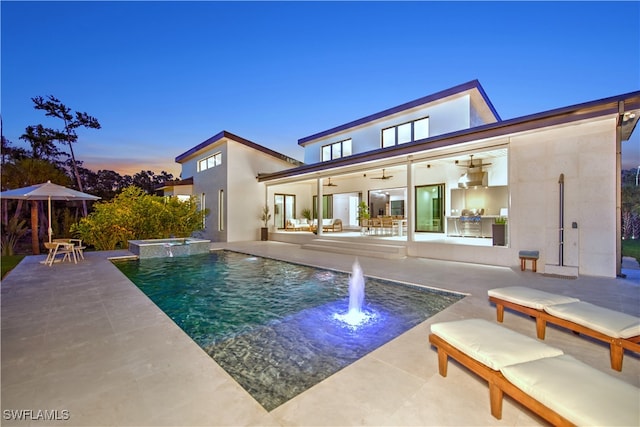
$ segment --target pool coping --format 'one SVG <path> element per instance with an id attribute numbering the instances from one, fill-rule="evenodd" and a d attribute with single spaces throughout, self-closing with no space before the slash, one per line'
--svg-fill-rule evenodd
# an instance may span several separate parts
<path id="1" fill-rule="evenodd" d="M 129 255 L 127 251 L 85 252 L 86 259 L 78 264 L 66 263 L 48 267 L 39 263 L 45 256 L 26 257 L 2 282 L 2 410 L 68 410 L 71 418 L 51 421 L 64 425 L 469 425 L 545 425 L 529 412 L 506 400 L 502 422 L 490 417 L 486 386 L 453 364 L 447 379 L 437 376 L 437 356 L 426 340 L 430 323 L 473 316 L 495 320 L 495 309 L 487 302 L 486 289 L 519 284 L 575 295 L 581 299 L 637 315 L 638 284 L 627 280 L 582 277 L 569 281 L 509 269 L 415 258 L 389 261 L 365 257 L 358 257 L 366 276 L 442 287 L 446 291 L 461 291 L 469 296 L 441 312 L 272 411 L 267 412 L 107 259 Z M 354 260 L 342 255 L 303 250 L 296 245 L 273 242 L 243 242 L 216 247 L 346 272 Z M 608 368 L 608 348 L 551 328 L 548 333 L 547 341 L 595 367 L 638 386 L 640 359 L 634 355 L 625 356 L 623 371 L 617 374 Z M 536 332 L 529 318 L 508 314 L 506 326 L 531 336 Z M 2 425 L 43 425 L 41 420 L 4 420 Z"/>

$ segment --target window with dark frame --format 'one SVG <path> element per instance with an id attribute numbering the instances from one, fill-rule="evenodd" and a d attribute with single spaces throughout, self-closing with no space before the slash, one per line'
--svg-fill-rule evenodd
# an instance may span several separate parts
<path id="1" fill-rule="evenodd" d="M 382 139 L 381 144 L 382 148 L 386 148 L 423 139 L 428 138 L 429 134 L 429 116 L 416 120 L 404 123 L 383 129 L 381 135 Z"/>
<path id="2" fill-rule="evenodd" d="M 322 162 L 348 156 L 352 155 L 352 139 L 349 138 L 345 140 L 322 146 Z"/>
<path id="3" fill-rule="evenodd" d="M 219 152 L 212 155 L 202 159 L 198 161 L 198 171 L 200 172 L 214 167 L 222 164 L 222 154 L 223 153 Z"/>

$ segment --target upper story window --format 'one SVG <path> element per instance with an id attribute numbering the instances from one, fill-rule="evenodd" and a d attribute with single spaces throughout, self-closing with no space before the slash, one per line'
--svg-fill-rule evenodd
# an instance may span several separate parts
<path id="1" fill-rule="evenodd" d="M 348 139 L 342 141 L 322 146 L 322 161 L 326 161 L 343 157 L 350 156 L 352 153 L 352 139 Z"/>
<path id="2" fill-rule="evenodd" d="M 410 142 L 426 138 L 429 136 L 429 117 L 424 118 L 387 128 L 382 130 L 382 148 L 389 147 Z"/>
<path id="3" fill-rule="evenodd" d="M 213 155 L 198 161 L 198 171 L 200 172 L 205 170 L 219 165 L 222 164 L 222 152 L 221 154 L 220 152 Z"/>

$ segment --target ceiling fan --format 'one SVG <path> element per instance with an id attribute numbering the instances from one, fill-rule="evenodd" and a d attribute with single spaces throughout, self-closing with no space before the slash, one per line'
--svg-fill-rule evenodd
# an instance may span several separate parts
<path id="1" fill-rule="evenodd" d="M 392 178 L 394 176 L 389 175 L 385 175 L 385 169 L 382 169 L 382 173 L 383 172 L 381 177 L 371 177 L 371 179 L 380 179 L 384 180 Z"/>
<path id="2" fill-rule="evenodd" d="M 467 164 L 460 164 L 457 160 L 456 163 L 457 166 L 466 168 L 471 169 L 477 167 L 481 167 L 491 165 L 491 163 L 483 163 L 481 159 L 477 164 L 474 165 L 473 160 L 474 155 L 470 155 L 470 162 Z"/>
<path id="3" fill-rule="evenodd" d="M 329 176 L 328 181 L 328 183 L 326 184 L 324 184 L 324 186 L 331 187 L 337 187 L 337 184 L 331 183 L 331 179 Z"/>

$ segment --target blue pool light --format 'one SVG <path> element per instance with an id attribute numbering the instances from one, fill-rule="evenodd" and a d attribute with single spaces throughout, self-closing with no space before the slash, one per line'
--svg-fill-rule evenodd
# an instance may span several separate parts
<path id="1" fill-rule="evenodd" d="M 270 411 L 462 298 L 461 295 L 368 278 L 366 282 L 366 300 L 364 296 L 364 277 L 355 268 L 351 275 L 227 251 L 217 251 L 213 253 L 186 257 L 152 258 L 115 263 L 136 285 L 266 409 Z M 349 292 L 352 285 L 362 289 L 362 294 Z M 361 303 L 359 310 L 353 311 L 353 303 Z"/>

